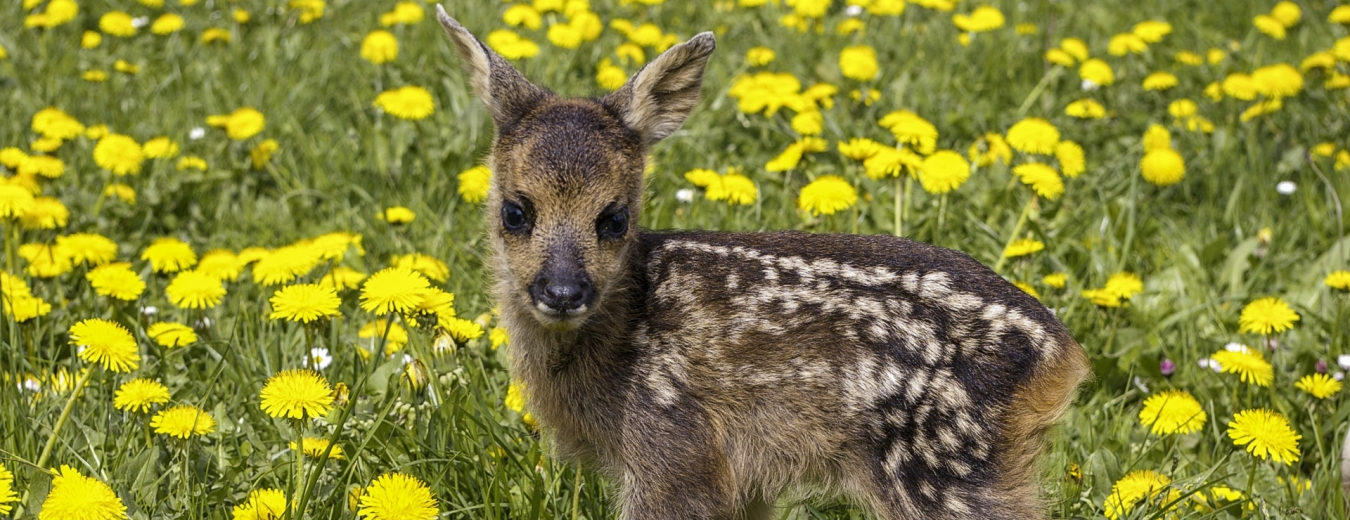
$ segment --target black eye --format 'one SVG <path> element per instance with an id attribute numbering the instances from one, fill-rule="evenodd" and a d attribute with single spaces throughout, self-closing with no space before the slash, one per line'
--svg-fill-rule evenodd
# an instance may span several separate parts
<path id="1" fill-rule="evenodd" d="M 507 201 L 503 203 L 502 212 L 502 219 L 503 225 L 508 232 L 515 233 L 523 233 L 529 231 L 529 220 L 527 216 L 526 210 L 519 205 L 511 201 Z"/>
<path id="2" fill-rule="evenodd" d="M 600 238 L 612 240 L 620 238 L 625 234 L 628 228 L 628 213 L 626 208 L 620 208 L 616 210 L 608 209 L 600 215 L 597 221 L 597 231 Z"/>

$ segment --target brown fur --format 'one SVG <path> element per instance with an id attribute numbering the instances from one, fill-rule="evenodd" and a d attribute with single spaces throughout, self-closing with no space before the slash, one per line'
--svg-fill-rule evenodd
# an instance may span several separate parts
<path id="1" fill-rule="evenodd" d="M 512 376 L 525 383 L 529 405 L 564 456 L 581 460 L 619 482 L 622 519 L 757 519 L 770 517 L 773 503 L 784 491 L 850 495 L 884 518 L 1037 518 L 1041 516 L 1033 464 L 1048 430 L 1062 414 L 1088 370 L 1083 351 L 1047 309 L 965 254 L 893 237 L 770 233 L 648 233 L 636 228 L 642 205 L 642 169 L 646 148 L 675 131 L 696 105 L 704 67 L 715 45 L 707 32 L 658 56 L 617 91 L 601 99 L 563 99 L 530 82 L 438 8 L 439 17 L 498 128 L 490 164 L 494 173 L 487 206 L 495 296 L 511 336 Z"/>

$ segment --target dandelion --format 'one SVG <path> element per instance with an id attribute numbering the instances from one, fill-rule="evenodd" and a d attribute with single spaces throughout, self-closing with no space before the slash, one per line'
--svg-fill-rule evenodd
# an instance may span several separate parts
<path id="1" fill-rule="evenodd" d="M 181 30 L 185 24 L 184 20 L 181 16 L 171 13 L 167 13 L 162 15 L 153 22 L 151 26 L 151 33 L 158 35 L 167 35 Z"/>
<path id="2" fill-rule="evenodd" d="M 1007 258 L 1014 258 L 1029 255 L 1044 249 L 1044 243 L 1038 240 L 1027 238 L 1013 241 L 1004 249 L 1003 256 Z"/>
<path id="3" fill-rule="evenodd" d="M 970 177 L 970 163 L 958 153 L 950 150 L 941 150 L 924 159 L 919 169 L 919 179 L 924 190 L 934 194 L 943 194 L 959 188 Z"/>
<path id="4" fill-rule="evenodd" d="M 95 31 L 86 31 L 82 34 L 81 41 L 81 47 L 85 49 L 91 49 L 99 47 L 102 42 L 102 35 Z"/>
<path id="5" fill-rule="evenodd" d="M 509 341 L 509 334 L 504 328 L 498 327 L 493 327 L 489 332 L 490 349 L 496 349 L 503 345 L 507 344 Z"/>
<path id="6" fill-rule="evenodd" d="M 1066 140 L 1062 140 L 1056 147 L 1055 152 L 1056 159 L 1059 163 L 1062 172 L 1066 177 L 1075 178 L 1085 171 L 1086 166 L 1084 152 L 1081 146 L 1075 142 Z"/>
<path id="7" fill-rule="evenodd" d="M 1044 55 L 1045 60 L 1060 66 L 1068 67 L 1075 64 L 1075 60 L 1073 56 L 1061 49 L 1055 48 L 1047 51 Z"/>
<path id="8" fill-rule="evenodd" d="M 244 503 L 234 506 L 232 511 L 234 520 L 277 520 L 288 514 L 286 494 L 282 491 L 277 489 L 259 489 L 251 492 Z"/>
<path id="9" fill-rule="evenodd" d="M 1324 284 L 1330 288 L 1341 291 L 1350 291 L 1350 271 L 1342 270 L 1331 272 L 1324 280 Z"/>
<path id="10" fill-rule="evenodd" d="M 434 112 L 434 105 L 430 93 L 421 87 L 413 86 L 408 86 L 403 88 L 386 91 L 378 95 L 373 105 L 398 118 L 409 120 L 418 120 L 426 118 Z"/>
<path id="11" fill-rule="evenodd" d="M 181 240 L 174 238 L 161 238 L 154 241 L 142 254 L 140 258 L 149 262 L 156 273 L 174 273 L 192 267 L 197 263 L 197 256 L 190 246 Z"/>
<path id="12" fill-rule="evenodd" d="M 1141 279 L 1137 275 L 1127 272 L 1121 272 L 1113 275 L 1109 278 L 1104 286 L 1104 290 L 1121 298 L 1127 300 L 1143 291 L 1143 284 Z"/>
<path id="13" fill-rule="evenodd" d="M 159 345 L 168 348 L 173 348 L 187 346 L 197 342 L 198 338 L 194 330 L 187 325 L 171 322 L 159 322 L 152 325 L 147 329 L 146 334 Z"/>
<path id="14" fill-rule="evenodd" d="M 216 43 L 226 44 L 230 43 L 232 36 L 228 30 L 223 28 L 214 27 L 204 30 L 201 37 L 201 43 L 209 45 L 209 44 Z"/>
<path id="15" fill-rule="evenodd" d="M 1222 350 L 1212 354 L 1211 359 L 1219 364 L 1220 370 L 1224 373 L 1231 373 L 1239 375 L 1241 382 L 1269 388 L 1273 382 L 1274 373 L 1272 365 L 1263 359 L 1258 351 L 1244 348 L 1239 350 Z"/>
<path id="16" fill-rule="evenodd" d="M 295 244 L 275 250 L 258 260 L 251 270 L 254 280 L 266 286 L 272 286 L 287 283 L 307 274 L 319 265 L 323 260 L 322 255 L 314 248 L 304 244 Z"/>
<path id="17" fill-rule="evenodd" d="M 1225 77 L 1221 84 L 1222 93 L 1239 100 L 1249 101 L 1254 99 L 1258 93 L 1258 86 L 1254 80 L 1249 75 L 1242 73 L 1234 73 Z"/>
<path id="18" fill-rule="evenodd" d="M 0 185 L 0 218 L 17 218 L 21 217 L 31 210 L 35 204 L 35 200 L 32 193 L 28 190 L 14 185 Z"/>
<path id="19" fill-rule="evenodd" d="M 137 75 L 140 71 L 140 66 L 121 59 L 115 61 L 113 66 L 114 70 L 130 75 Z"/>
<path id="20" fill-rule="evenodd" d="M 361 294 L 362 308 L 367 311 L 382 315 L 392 312 L 406 312 L 419 304 L 423 293 L 429 286 L 427 279 L 407 266 L 395 266 L 377 272 L 364 282 Z"/>
<path id="21" fill-rule="evenodd" d="M 306 369 L 295 369 L 281 372 L 272 376 L 260 391 L 261 409 L 270 416 L 280 418 L 304 419 L 324 416 L 330 411 L 333 400 L 332 389 L 326 379 L 316 372 Z"/>
<path id="22" fill-rule="evenodd" d="M 1236 446 L 1245 446 L 1246 451 L 1261 459 L 1269 459 L 1289 465 L 1299 460 L 1300 454 L 1297 441 L 1302 437 L 1291 428 L 1286 418 L 1279 413 L 1264 409 L 1250 409 L 1238 412 L 1228 424 L 1228 434 Z"/>
<path id="23" fill-rule="evenodd" d="M 360 52 L 361 57 L 373 64 L 380 65 L 396 60 L 398 53 L 398 42 L 396 37 L 390 32 L 383 30 L 373 30 L 362 41 Z"/>
<path id="24" fill-rule="evenodd" d="M 1164 91 L 1176 86 L 1178 83 L 1178 78 L 1171 73 L 1159 71 L 1152 73 L 1145 78 L 1142 84 L 1143 90 L 1156 91 Z"/>
<path id="25" fill-rule="evenodd" d="M 294 440 L 288 444 L 291 450 L 301 449 L 305 455 L 314 458 L 320 458 L 327 450 L 329 453 L 329 458 L 342 460 L 347 459 L 340 445 L 332 445 L 331 451 L 329 451 L 330 443 L 327 439 L 310 437 L 302 437 L 302 448 L 298 447 Z"/>
<path id="26" fill-rule="evenodd" d="M 50 491 L 42 504 L 39 520 L 118 520 L 126 518 L 126 508 L 117 495 L 108 485 L 93 478 L 84 476 L 70 466 L 63 465 L 52 480 Z"/>
<path id="27" fill-rule="evenodd" d="M 53 278 L 69 272 L 74 268 L 68 252 L 63 247 L 47 244 L 23 244 L 17 252 L 29 263 L 26 272 L 32 276 L 43 278 Z"/>
<path id="28" fill-rule="evenodd" d="M 1104 515 L 1113 520 L 1126 516 L 1143 500 L 1151 501 L 1165 491 L 1170 483 L 1170 479 L 1164 475 L 1151 470 L 1136 470 L 1128 474 L 1115 483 L 1104 505 Z"/>
<path id="29" fill-rule="evenodd" d="M 798 207 L 803 211 L 808 211 L 814 215 L 831 215 L 839 211 L 852 207 L 858 201 L 858 195 L 853 186 L 840 177 L 832 175 L 825 175 L 813 181 L 801 190 L 798 201 Z"/>
<path id="30" fill-rule="evenodd" d="M 599 85 L 607 90 L 612 91 L 622 87 L 626 83 L 628 78 L 623 69 L 613 64 L 609 58 L 604 58 L 598 63 L 597 68 L 596 80 Z"/>
<path id="31" fill-rule="evenodd" d="M 1268 98 L 1279 98 L 1297 95 L 1302 89 L 1304 85 L 1304 79 L 1301 73 L 1291 65 L 1284 63 L 1261 67 L 1252 72 L 1250 76 L 1252 81 L 1255 85 L 1257 92 Z"/>
<path id="32" fill-rule="evenodd" d="M 96 266 L 110 262 L 117 257 L 117 244 L 106 237 L 92 233 L 76 233 L 70 235 L 57 237 L 56 245 L 68 253 L 73 263 Z"/>
<path id="33" fill-rule="evenodd" d="M 907 110 L 901 110 L 889 113 L 879 120 L 879 124 L 892 132 L 899 143 L 910 146 L 920 153 L 929 155 L 935 151 L 938 132 L 934 125 L 916 114 Z"/>
<path id="34" fill-rule="evenodd" d="M 279 143 L 273 139 L 265 139 L 256 146 L 250 151 L 250 161 L 254 170 L 262 170 L 269 162 L 272 157 L 279 149 Z"/>
<path id="35" fill-rule="evenodd" d="M 121 385 L 115 393 L 114 400 L 114 407 L 119 410 L 143 413 L 148 412 L 153 405 L 167 403 L 170 399 L 170 394 L 166 386 L 156 381 L 139 377 Z"/>
<path id="36" fill-rule="evenodd" d="M 523 26 L 531 30 L 539 30 L 542 26 L 542 17 L 540 12 L 530 5 L 524 4 L 516 4 L 507 8 L 503 15 L 503 22 L 512 27 L 519 27 Z"/>
<path id="37" fill-rule="evenodd" d="M 773 62 L 776 57 L 774 51 L 766 47 L 759 46 L 749 49 L 746 53 L 745 59 L 751 66 L 763 66 Z M 841 53 L 841 63 L 843 62 Z M 875 52 L 872 57 L 875 58 Z"/>
<path id="38" fill-rule="evenodd" d="M 1033 286 L 1028 283 L 1019 281 L 1012 282 L 1014 286 L 1031 296 L 1038 299 L 1040 298 L 1038 293 Z"/>
<path id="39" fill-rule="evenodd" d="M 229 114 L 208 116 L 207 124 L 214 127 L 225 129 L 229 139 L 237 141 L 245 140 L 263 131 L 266 125 L 266 118 L 262 113 L 251 107 L 242 107 Z"/>
<path id="40" fill-rule="evenodd" d="M 111 11 L 101 16 L 98 24 L 101 31 L 111 35 L 126 38 L 136 35 L 137 29 L 133 22 L 132 16 L 124 12 L 118 11 Z"/>
<path id="41" fill-rule="evenodd" d="M 971 145 L 968 153 L 970 160 L 980 167 L 992 166 L 996 162 L 1001 162 L 1006 165 L 1012 163 L 1013 151 L 1001 134 L 994 132 L 988 132 Z M 980 150 L 983 145 L 983 151 Z"/>
<path id="42" fill-rule="evenodd" d="M 61 177 L 65 171 L 65 164 L 59 158 L 39 155 L 25 157 L 20 163 L 17 172 L 20 176 L 34 176 L 39 175 L 46 178 L 53 179 Z"/>
<path id="43" fill-rule="evenodd" d="M 839 63 L 842 74 L 847 78 L 863 81 L 869 81 L 875 79 L 880 72 L 875 50 L 869 45 L 847 46 L 840 52 Z"/>
<path id="44" fill-rule="evenodd" d="M 336 293 L 331 287 L 327 287 L 316 284 L 296 284 L 284 288 L 274 293 L 270 300 L 273 309 L 268 318 L 274 320 L 283 319 L 297 322 L 308 323 L 338 315 L 338 308 L 341 302 Z"/>
<path id="45" fill-rule="evenodd" d="M 458 182 L 457 192 L 463 200 L 470 203 L 477 204 L 485 201 L 491 182 L 492 171 L 485 165 L 479 165 L 462 172 L 457 176 Z"/>
<path id="46" fill-rule="evenodd" d="M 1200 404 L 1191 394 L 1181 390 L 1167 390 L 1154 395 L 1145 400 L 1143 408 L 1138 415 L 1142 425 L 1151 427 L 1151 433 L 1158 435 L 1187 434 L 1198 431 L 1204 426 L 1207 416 Z"/>
<path id="47" fill-rule="evenodd" d="M 120 176 L 139 173 L 145 158 L 144 152 L 140 144 L 130 137 L 119 134 L 110 134 L 99 140 L 93 152 L 95 163 L 100 167 Z"/>
<path id="48" fill-rule="evenodd" d="M 1029 162 L 1014 167 L 1012 171 L 1023 183 L 1031 187 L 1037 194 L 1050 200 L 1056 199 L 1064 193 L 1064 184 L 1058 173 L 1051 167 L 1045 164 L 1036 162 Z"/>
<path id="49" fill-rule="evenodd" d="M 358 337 L 369 340 L 372 347 L 384 341 L 386 354 L 391 354 L 398 351 L 407 343 L 409 338 L 406 329 L 397 323 L 391 323 L 382 320 L 368 323 L 358 330 Z M 386 322 L 389 326 L 385 327 Z"/>
<path id="50" fill-rule="evenodd" d="M 7 515 L 11 509 L 10 503 L 20 500 L 18 496 L 14 491 L 13 484 L 13 474 L 0 462 L 0 515 Z"/>
<path id="51" fill-rule="evenodd" d="M 166 288 L 165 293 L 173 304 L 181 308 L 204 309 L 212 308 L 218 305 L 226 294 L 226 290 L 220 280 L 207 274 L 195 271 L 182 271 L 176 275 Z"/>
<path id="52" fill-rule="evenodd" d="M 1012 126 L 1007 133 L 1007 141 L 1014 149 L 1027 153 L 1047 155 L 1053 154 L 1054 150 L 1060 139 L 1060 133 L 1054 126 L 1044 119 L 1032 117 L 1021 120 Z"/>
<path id="53" fill-rule="evenodd" d="M 348 267 L 340 266 L 331 270 L 318 281 L 320 285 L 331 288 L 335 291 L 341 291 L 357 288 L 362 281 L 366 278 L 366 275 Z"/>
<path id="54" fill-rule="evenodd" d="M 1053 288 L 1060 289 L 1065 288 L 1067 281 L 1067 273 L 1053 273 L 1042 277 L 1042 283 Z"/>
<path id="55" fill-rule="evenodd" d="M 509 30 L 500 29 L 490 32 L 485 40 L 488 45 L 500 55 L 509 60 L 515 60 L 529 58 L 538 54 L 539 46 L 531 40 L 522 37 L 518 34 Z"/>
<path id="56" fill-rule="evenodd" d="M 184 439 L 196 436 L 204 435 L 214 432 L 216 428 L 216 422 L 210 414 L 195 406 L 183 404 L 159 411 L 151 420 L 150 425 L 156 433 Z"/>
<path id="57" fill-rule="evenodd" d="M 461 343 L 473 340 L 482 336 L 485 332 L 481 326 L 472 321 L 460 318 L 451 318 L 441 327 L 455 339 Z"/>
<path id="58" fill-rule="evenodd" d="M 1204 58 L 1195 52 L 1187 51 L 1180 51 L 1174 54 L 1174 59 L 1181 64 L 1191 66 L 1201 66 L 1204 62 Z"/>
<path id="59" fill-rule="evenodd" d="M 1252 23 L 1259 31 L 1277 40 L 1283 40 L 1286 36 L 1286 27 L 1277 19 L 1268 15 L 1263 14 L 1255 16 Z"/>
<path id="60" fill-rule="evenodd" d="M 1266 297 L 1254 301 L 1244 307 L 1239 318 L 1239 332 L 1246 333 L 1255 333 L 1265 335 L 1282 332 L 1293 327 L 1294 323 L 1299 321 L 1299 315 L 1290 308 L 1282 299 L 1275 297 Z"/>
<path id="61" fill-rule="evenodd" d="M 985 32 L 1000 28 L 1005 25 L 1005 18 L 1001 11 L 991 6 L 979 6 L 969 15 L 957 14 L 952 17 L 953 23 L 957 28 L 964 32 L 973 33 Z"/>
<path id="62" fill-rule="evenodd" d="M 1100 119 L 1106 116 L 1106 112 L 1105 107 L 1095 100 L 1085 98 L 1069 103 L 1065 109 L 1065 114 L 1069 116 L 1084 119 Z"/>
<path id="63" fill-rule="evenodd" d="M 411 25 L 419 23 L 423 20 L 424 16 L 423 10 L 417 3 L 406 1 L 397 3 L 393 10 L 380 16 L 380 24 L 387 27 L 394 25 Z"/>
<path id="64" fill-rule="evenodd" d="M 378 476 L 364 491 L 359 502 L 358 516 L 364 519 L 379 520 L 434 520 L 439 513 L 435 500 L 427 486 L 415 477 L 396 472 Z"/>
<path id="65" fill-rule="evenodd" d="M 326 5 L 326 0 L 291 0 L 287 3 L 289 8 L 298 11 L 299 15 L 298 18 L 301 24 L 307 24 L 324 16 Z"/>
<path id="66" fill-rule="evenodd" d="M 791 127 L 800 134 L 805 135 L 819 135 L 823 130 L 823 115 L 818 111 L 814 110 L 800 113 L 794 116 L 791 121 Z"/>
<path id="67" fill-rule="evenodd" d="M 1141 174 L 1145 180 L 1157 186 L 1164 187 L 1179 183 L 1185 176 L 1185 162 L 1181 155 L 1172 149 L 1157 149 L 1147 152 L 1141 161 Z"/>
<path id="68" fill-rule="evenodd" d="M 82 320 L 69 328 L 70 343 L 79 347 L 79 357 L 86 362 L 101 364 L 105 369 L 117 372 L 128 372 L 138 367 L 140 359 L 136 342 L 130 333 L 119 324 L 98 318 Z"/>
<path id="69" fill-rule="evenodd" d="M 1340 392 L 1342 388 L 1343 383 L 1326 374 L 1310 374 L 1299 379 L 1295 384 L 1296 387 L 1304 391 L 1318 399 L 1326 399 Z"/>
<path id="70" fill-rule="evenodd" d="M 200 171 L 205 171 L 208 166 L 207 162 L 202 158 L 197 156 L 185 156 L 178 161 L 176 168 L 179 171 L 186 171 L 190 169 L 194 169 Z"/>
<path id="71" fill-rule="evenodd" d="M 708 187 L 706 195 L 709 200 L 725 201 L 729 204 L 736 205 L 751 205 L 758 199 L 758 190 L 753 181 L 747 177 L 738 173 L 729 173 L 720 177 L 717 182 Z"/>
<path id="72" fill-rule="evenodd" d="M 1115 79 L 1114 71 L 1104 60 L 1093 58 L 1085 61 L 1081 64 L 1078 71 L 1081 79 L 1085 82 L 1089 82 L 1095 86 L 1109 86 L 1113 84 Z"/>
<path id="73" fill-rule="evenodd" d="M 1173 29 L 1170 23 L 1153 20 L 1148 20 L 1136 24 L 1132 29 L 1132 34 L 1138 37 L 1146 43 L 1158 43 L 1166 36 L 1172 32 Z"/>
<path id="74" fill-rule="evenodd" d="M 90 270 L 85 276 L 97 294 L 125 301 L 133 301 L 139 298 L 146 288 L 146 284 L 137 273 L 131 270 L 131 263 L 112 263 L 103 265 Z"/>

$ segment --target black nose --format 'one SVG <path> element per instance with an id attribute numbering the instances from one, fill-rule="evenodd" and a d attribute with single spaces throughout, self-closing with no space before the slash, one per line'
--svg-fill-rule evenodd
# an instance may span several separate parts
<path id="1" fill-rule="evenodd" d="M 584 273 L 579 276 L 564 276 L 552 278 L 541 276 L 537 277 L 530 287 L 531 294 L 537 303 L 546 307 L 551 311 L 560 313 L 574 310 L 590 304 L 594 297 L 593 285 Z"/>

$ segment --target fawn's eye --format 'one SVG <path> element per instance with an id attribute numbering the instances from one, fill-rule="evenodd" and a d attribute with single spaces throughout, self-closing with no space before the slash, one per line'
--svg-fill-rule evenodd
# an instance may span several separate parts
<path id="1" fill-rule="evenodd" d="M 612 206 L 601 213 L 597 220 L 597 233 L 601 239 L 615 240 L 621 238 L 626 232 L 628 228 L 628 213 L 626 208 L 612 209 Z"/>
<path id="2" fill-rule="evenodd" d="M 529 231 L 530 223 L 525 209 L 520 205 L 510 201 L 506 201 L 503 205 L 502 210 L 502 221 L 503 225 L 508 232 L 515 233 L 524 233 Z"/>

